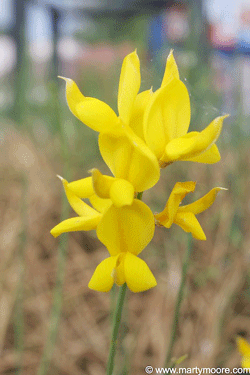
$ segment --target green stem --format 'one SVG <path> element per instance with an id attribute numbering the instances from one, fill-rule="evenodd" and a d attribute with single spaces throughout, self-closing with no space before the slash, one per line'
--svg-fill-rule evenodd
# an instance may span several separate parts
<path id="1" fill-rule="evenodd" d="M 184 260 L 182 270 L 182 277 L 179 289 L 176 303 L 175 308 L 174 316 L 172 326 L 172 330 L 171 334 L 170 343 L 168 349 L 164 366 L 166 368 L 171 366 L 171 362 L 172 354 L 174 346 L 176 339 L 176 334 L 179 321 L 180 309 L 183 298 L 185 285 L 186 283 L 187 271 L 189 266 L 190 258 L 192 247 L 192 236 L 190 235 L 186 251 L 184 256 Z"/>
<path id="2" fill-rule="evenodd" d="M 107 375 L 111 375 L 113 374 L 114 364 L 115 354 L 116 356 L 117 340 L 118 334 L 121 321 L 122 312 L 126 293 L 127 288 L 127 284 L 125 282 L 120 288 L 115 312 L 113 322 L 113 328 L 110 347 L 108 362 L 107 369 Z"/>

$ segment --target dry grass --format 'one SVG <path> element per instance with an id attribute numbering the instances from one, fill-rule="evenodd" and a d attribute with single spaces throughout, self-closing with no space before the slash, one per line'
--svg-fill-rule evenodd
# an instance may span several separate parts
<path id="1" fill-rule="evenodd" d="M 182 367 L 240 367 L 240 358 L 235 346 L 235 336 L 240 333 L 250 337 L 249 250 L 250 239 L 249 198 L 249 152 L 247 148 L 239 153 L 233 150 L 223 152 L 223 162 L 213 166 L 190 164 L 188 178 L 198 181 L 197 196 L 201 196 L 214 186 L 227 186 L 230 191 L 221 193 L 216 204 L 201 216 L 200 220 L 208 238 L 206 242 L 195 241 L 191 265 L 188 274 L 188 286 L 185 295 L 174 353 L 176 357 L 189 354 Z M 30 138 L 17 131 L 9 124 L 5 124 L 2 130 L 0 155 L 1 175 L 0 197 L 1 217 L 0 245 L 1 249 L 0 318 L 0 375 L 14 374 L 18 365 L 18 356 L 15 345 L 14 315 L 22 267 L 20 263 L 19 250 L 22 244 L 20 235 L 23 229 L 22 216 L 23 178 L 28 179 L 27 204 L 27 236 L 25 244 L 25 278 L 23 303 L 24 311 L 24 333 L 23 374 L 32 375 L 36 373 L 45 342 L 48 328 L 57 261 L 57 242 L 48 232 L 60 219 L 60 197 L 63 191 L 55 176 L 59 158 L 52 144 L 38 148 Z M 52 363 L 48 375 L 101 375 L 105 373 L 110 333 L 110 294 L 95 293 L 86 287 L 97 264 L 107 256 L 107 252 L 92 233 L 76 233 L 69 236 L 68 258 L 64 289 L 64 301 L 57 342 L 53 355 Z M 129 293 L 129 303 L 124 315 L 122 330 L 124 344 L 119 348 L 120 364 L 124 359 L 124 349 L 129 359 L 131 375 L 144 374 L 145 366 L 159 367 L 163 365 L 169 338 L 175 302 L 181 275 L 182 260 L 187 236 L 179 227 L 168 231 L 157 227 L 153 243 L 141 254 L 148 262 L 158 281 L 158 286 L 152 290 L 139 294 Z M 156 189 L 148 192 L 145 197 L 156 210 L 163 204 L 175 182 L 186 179 L 186 163 L 164 170 Z"/>

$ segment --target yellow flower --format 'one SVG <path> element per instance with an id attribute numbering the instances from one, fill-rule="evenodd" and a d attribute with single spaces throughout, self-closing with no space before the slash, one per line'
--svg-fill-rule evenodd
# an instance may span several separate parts
<path id="1" fill-rule="evenodd" d="M 156 280 L 145 262 L 137 256 L 147 245 L 151 240 L 154 234 L 154 217 L 148 206 L 140 200 L 135 199 L 131 205 L 118 208 L 113 205 L 105 212 L 102 219 L 98 225 L 97 230 L 97 235 L 99 239 L 107 248 L 111 256 L 100 263 L 97 267 L 89 283 L 89 288 L 97 291 L 108 292 L 112 287 L 114 283 L 120 286 L 126 282 L 131 291 L 136 292 L 144 291 L 157 285 Z"/>
<path id="2" fill-rule="evenodd" d="M 99 146 L 102 157 L 116 178 L 124 179 L 133 184 L 135 191 L 140 192 L 148 189 L 155 185 L 159 178 L 160 172 L 158 162 L 154 154 L 146 145 L 139 135 L 142 131 L 143 113 L 152 93 L 149 89 L 138 95 L 141 80 L 140 73 L 140 63 L 136 51 L 125 57 L 122 66 L 119 85 L 118 96 L 118 107 L 119 117 L 106 103 L 94 98 L 86 97 L 82 94 L 73 80 L 61 77 L 66 81 L 66 96 L 69 108 L 76 117 L 86 125 L 96 131 L 100 132 L 99 141 Z"/>
<path id="3" fill-rule="evenodd" d="M 217 163 L 220 159 L 220 155 L 217 147 L 215 143 L 219 136 L 222 128 L 223 121 L 228 115 L 215 118 L 206 129 L 200 132 L 192 132 L 188 133 L 191 115 L 189 95 L 186 87 L 179 77 L 178 69 L 171 51 L 168 57 L 164 76 L 161 87 L 152 95 L 149 101 L 145 112 L 143 130 L 144 139 L 146 143 L 156 156 L 159 161 L 161 168 L 177 160 L 184 160 L 205 163 Z"/>
<path id="4" fill-rule="evenodd" d="M 191 232 L 194 238 L 201 240 L 206 240 L 206 237 L 198 221 L 195 216 L 209 208 L 213 203 L 217 195 L 220 190 L 227 190 L 219 187 L 214 188 L 207 194 L 198 200 L 190 204 L 184 206 L 180 206 L 181 202 L 187 194 L 194 191 L 196 183 L 191 181 L 189 182 L 180 182 L 176 183 L 171 193 L 167 203 L 163 211 L 155 215 L 156 223 L 165 227 L 170 228 L 173 223 L 179 225 L 183 230 L 187 232 Z"/>
<path id="5" fill-rule="evenodd" d="M 237 337 L 237 346 L 239 351 L 242 356 L 241 366 L 244 368 L 246 368 L 250 369 L 250 345 L 245 339 L 241 337 Z"/>
<path id="6" fill-rule="evenodd" d="M 65 179 L 61 178 L 70 205 L 79 216 L 65 220 L 57 225 L 51 230 L 51 234 L 56 237 L 65 232 L 78 231 L 86 231 L 95 229 L 99 239 L 107 248 L 111 256 L 103 261 L 96 269 L 90 281 L 89 286 L 92 289 L 105 292 L 110 290 L 114 282 L 121 286 L 125 281 L 129 288 L 134 292 L 138 292 L 146 290 L 155 286 L 156 281 L 153 275 L 144 261 L 136 256 L 148 245 L 154 234 L 155 223 L 153 214 L 147 205 L 139 200 L 132 198 L 132 202 L 128 205 L 119 206 L 120 199 L 116 191 L 124 187 L 124 181 L 111 177 L 101 175 L 99 171 L 94 170 L 93 176 L 97 173 L 97 182 L 92 183 L 95 178 L 91 177 L 68 183 Z M 95 194 L 94 184 L 96 189 L 103 195 L 111 196 L 114 201 L 119 204 L 117 208 L 113 203 L 111 199 L 102 198 Z M 107 186 L 110 181 L 117 186 L 111 188 L 112 193 L 107 191 Z M 88 198 L 94 208 L 83 202 L 81 198 Z M 104 179 L 104 189 L 101 191 L 101 184 Z"/>

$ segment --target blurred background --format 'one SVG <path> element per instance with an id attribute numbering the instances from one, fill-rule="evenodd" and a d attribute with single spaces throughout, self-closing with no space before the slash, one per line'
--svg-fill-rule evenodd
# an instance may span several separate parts
<path id="1" fill-rule="evenodd" d="M 238 334 L 250 339 L 250 284 L 249 263 L 250 228 L 249 125 L 250 103 L 250 0 L 126 0 L 0 0 L 0 196 L 1 215 L 0 220 L 0 374 L 104 375 L 110 338 L 111 310 L 115 303 L 117 288 L 107 295 L 88 290 L 87 284 L 97 264 L 107 256 L 107 251 L 97 239 L 94 231 L 74 233 L 55 240 L 48 231 L 62 219 L 74 215 L 65 202 L 62 186 L 55 174 L 62 175 L 70 181 L 86 177 L 91 168 L 97 167 L 104 173 L 109 173 L 98 152 L 97 134 L 79 122 L 68 109 L 65 98 L 65 83 L 56 76 L 61 75 L 74 79 L 85 96 L 93 96 L 108 103 L 115 111 L 120 71 L 123 58 L 136 48 L 141 62 L 142 90 L 160 87 L 168 53 L 173 47 L 180 74 L 190 93 L 192 112 L 190 130 L 203 130 L 215 116 L 230 113 L 218 142 L 222 160 L 213 166 L 178 161 L 162 171 L 161 179 L 153 189 L 145 193 L 143 198 L 155 212 L 161 211 L 175 183 L 190 180 L 197 181 L 196 193 L 191 197 L 192 201 L 207 193 L 214 186 L 223 186 L 229 190 L 220 194 L 215 205 L 198 217 L 207 237 L 207 242 L 193 240 L 192 256 L 174 351 L 175 358 L 188 354 L 181 367 L 240 367 L 240 358 L 234 341 Z M 116 374 L 144 374 L 145 366 L 162 367 L 169 341 L 176 297 L 180 282 L 183 257 L 188 237 L 178 226 L 170 229 L 156 228 L 155 238 L 142 254 L 158 280 L 157 288 L 138 294 L 129 293 L 121 330 L 122 344 L 118 344 Z"/>

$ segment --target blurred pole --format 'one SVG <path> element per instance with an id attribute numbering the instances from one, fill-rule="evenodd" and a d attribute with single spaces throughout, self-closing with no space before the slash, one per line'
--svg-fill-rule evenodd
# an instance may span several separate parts
<path id="1" fill-rule="evenodd" d="M 59 61 L 58 57 L 57 48 L 59 37 L 59 27 L 58 29 L 60 18 L 60 14 L 59 10 L 54 7 L 50 7 L 50 12 L 52 27 L 52 36 L 53 48 L 52 67 L 52 79 L 57 79 L 59 68 Z"/>
<path id="2" fill-rule="evenodd" d="M 23 121 L 23 113 L 22 111 L 25 106 L 23 102 L 25 97 L 25 35 L 25 4 L 26 0 L 13 0 L 14 18 L 14 26 L 12 31 L 12 35 L 15 41 L 17 54 L 15 71 L 14 78 L 14 111 L 13 116 L 15 121 L 20 125 Z"/>
<path id="3" fill-rule="evenodd" d="M 62 124 L 60 124 L 61 119 L 59 115 L 60 111 L 58 108 L 60 107 L 59 98 L 59 80 L 58 76 L 59 70 L 59 61 L 57 49 L 59 38 L 59 26 L 60 14 L 59 10 L 52 6 L 50 8 L 50 14 L 52 29 L 52 44 L 53 52 L 51 64 L 50 75 L 50 82 L 49 86 L 53 100 L 54 111 L 53 112 L 53 122 L 55 131 L 60 131 Z"/>
<path id="4" fill-rule="evenodd" d="M 191 26 L 190 31 L 190 42 L 189 40 L 190 49 L 196 52 L 196 56 L 198 60 L 198 65 L 206 64 L 208 60 L 208 47 L 205 30 L 205 20 L 202 9 L 202 0 L 190 0 L 190 21 Z"/>

